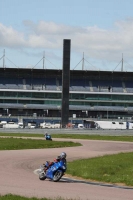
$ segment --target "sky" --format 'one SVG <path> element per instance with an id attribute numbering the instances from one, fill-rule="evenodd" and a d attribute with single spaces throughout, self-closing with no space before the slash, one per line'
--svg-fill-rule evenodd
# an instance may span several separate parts
<path id="1" fill-rule="evenodd" d="M 121 71 L 119 70 L 128 71 L 133 71 L 133 0 L 54 0 L 0 0 L 0 67 L 10 67 L 29 68 L 62 69 L 63 51 L 63 39 L 71 39 L 71 55 L 70 66 L 71 70 L 100 70 Z"/>

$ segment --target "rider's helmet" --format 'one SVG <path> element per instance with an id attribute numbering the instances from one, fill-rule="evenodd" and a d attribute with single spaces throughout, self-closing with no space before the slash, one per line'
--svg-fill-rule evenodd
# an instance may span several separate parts
<path id="1" fill-rule="evenodd" d="M 60 158 L 63 159 L 65 159 L 67 155 L 65 154 L 67 153 L 63 152 L 60 154 Z"/>
<path id="2" fill-rule="evenodd" d="M 47 136 L 48 134 L 46 131 L 45 135 Z"/>

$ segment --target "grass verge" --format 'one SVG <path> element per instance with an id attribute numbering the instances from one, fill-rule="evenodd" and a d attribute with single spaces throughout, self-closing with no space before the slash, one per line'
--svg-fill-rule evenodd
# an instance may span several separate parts
<path id="1" fill-rule="evenodd" d="M 68 147 L 81 146 L 81 144 L 79 143 L 68 141 L 64 142 L 66 141 L 59 142 L 61 141 L 53 141 L 39 140 L 29 139 L 15 138 L 9 137 L 11 138 L 0 138 L 0 150 L 12 150 L 29 149 L 38 149 L 49 148 L 53 148 Z"/>
<path id="2" fill-rule="evenodd" d="M 32 197 L 30 198 L 17 195 L 8 194 L 6 195 L 2 195 L 4 196 L 0 195 L 0 200 L 65 200 L 59 197 L 54 199 L 48 198 L 40 198 Z M 73 199 L 68 199 L 71 200 Z"/>
<path id="3" fill-rule="evenodd" d="M 93 180 L 103 182 L 111 183 L 115 184 L 122 183 L 123 185 L 132 186 L 133 186 L 133 153 L 120 153 L 116 155 L 110 155 L 101 157 L 86 159 L 73 161 L 68 163 L 68 168 L 67 173 L 72 175 L 73 176 L 80 177 L 87 180 Z"/>
<path id="4" fill-rule="evenodd" d="M 52 137 L 55 138 L 62 138 L 77 139 L 81 139 L 96 140 L 103 140 L 118 141 L 126 141 L 133 142 L 133 136 L 109 136 L 97 135 L 77 134 L 53 134 Z"/>
<path id="5" fill-rule="evenodd" d="M 62 138 L 66 139 L 64 138 L 73 139 L 81 139 L 96 140 L 103 140 L 118 141 L 122 141 L 133 142 L 133 136 L 111 136 L 95 135 L 79 134 L 51 134 L 52 138 Z M 39 134 L 25 133 L 0 133 L 0 136 L 9 136 L 24 137 L 37 137 L 44 138 L 44 135 L 43 134 Z"/>

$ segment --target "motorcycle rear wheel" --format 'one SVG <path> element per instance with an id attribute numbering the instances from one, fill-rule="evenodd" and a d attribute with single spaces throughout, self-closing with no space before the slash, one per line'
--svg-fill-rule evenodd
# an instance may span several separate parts
<path id="1" fill-rule="evenodd" d="M 57 171 L 56 171 L 54 175 L 53 180 L 55 182 L 59 181 L 63 175 L 63 171 L 59 170 Z"/>

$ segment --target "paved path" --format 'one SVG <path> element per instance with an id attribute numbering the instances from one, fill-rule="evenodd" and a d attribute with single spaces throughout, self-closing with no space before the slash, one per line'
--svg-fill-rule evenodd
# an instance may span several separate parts
<path id="1" fill-rule="evenodd" d="M 54 160 L 52 159 L 63 151 L 67 153 L 68 157 L 68 161 L 80 158 L 86 158 L 105 155 L 106 154 L 110 154 L 122 152 L 126 152 L 133 151 L 133 143 L 123 142 L 102 141 L 78 140 L 73 141 L 79 141 L 84 145 L 79 147 L 59 148 L 54 149 L 20 150 L 0 151 L 0 194 L 4 195 L 5 194 L 10 193 L 30 197 L 36 197 L 40 198 L 47 197 L 52 198 L 61 197 L 65 199 L 69 199 L 71 198 L 79 200 L 133 200 L 133 189 L 126 189 L 114 187 L 110 187 L 90 184 L 86 184 L 78 182 L 62 181 L 56 183 L 48 180 L 42 181 L 39 180 L 38 176 L 34 174 L 34 170 L 38 169 L 41 164 L 48 160 Z M 59 140 L 58 138 L 53 140 Z"/>

